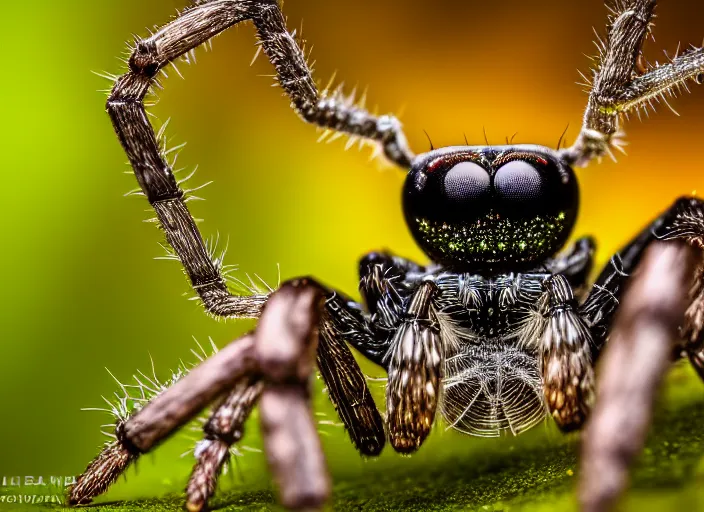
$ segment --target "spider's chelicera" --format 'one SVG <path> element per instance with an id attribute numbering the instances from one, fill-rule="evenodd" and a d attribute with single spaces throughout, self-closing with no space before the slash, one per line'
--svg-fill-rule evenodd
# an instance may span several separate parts
<path id="1" fill-rule="evenodd" d="M 330 485 L 308 400 L 308 382 L 316 363 L 334 406 L 360 454 L 379 455 L 387 439 L 395 451 L 409 453 L 421 447 L 438 415 L 452 428 L 477 436 L 496 436 L 506 431 L 519 434 L 550 415 L 564 432 L 580 428 L 591 412 L 595 433 L 618 425 L 618 435 L 586 435 L 583 505 L 588 510 L 604 510 L 623 486 L 622 479 L 603 482 L 602 476 L 618 474 L 642 445 L 650 404 L 668 353 L 689 357 L 699 373 L 704 376 L 704 286 L 701 250 L 704 246 L 704 202 L 694 197 L 680 199 L 614 255 L 592 284 L 588 283 L 595 246 L 591 237 L 582 238 L 558 255 L 571 233 L 578 212 L 579 190 L 573 169 L 620 148 L 622 114 L 650 106 L 704 75 L 704 51 L 694 47 L 657 68 L 647 65 L 640 51 L 650 28 L 656 0 L 616 0 L 593 78 L 583 126 L 573 146 L 555 150 L 536 145 L 456 146 L 413 155 L 396 117 L 373 115 L 338 91 L 319 91 L 297 40 L 287 31 L 282 11 L 274 0 L 201 0 L 147 39 L 136 41 L 126 74 L 117 77 L 106 107 L 143 193 L 208 314 L 226 318 L 260 318 L 256 330 L 213 355 L 168 387 L 155 385 L 154 398 L 133 409 L 121 407 L 114 438 L 72 487 L 69 502 L 82 505 L 104 491 L 127 467 L 210 404 L 215 402 L 187 489 L 189 510 L 200 510 L 211 497 L 231 446 L 241 438 L 244 423 L 255 404 L 259 405 L 266 452 L 284 504 L 292 508 L 317 508 L 328 498 Z M 276 70 L 278 82 L 303 120 L 333 133 L 342 133 L 373 143 L 388 160 L 409 172 L 402 192 L 404 215 L 412 235 L 433 263 L 423 266 L 384 252 L 368 254 L 360 262 L 361 303 L 308 278 L 290 281 L 270 293 L 233 294 L 227 287 L 221 260 L 210 253 L 187 207 L 188 191 L 181 190 L 160 140 L 147 119 L 144 101 L 160 70 L 224 30 L 247 19 L 254 22 L 261 46 Z M 626 365 L 637 362 L 643 380 L 627 380 L 628 395 L 610 377 L 596 402 L 594 364 L 605 347 Z M 385 414 L 381 415 L 348 345 L 387 371 Z M 656 346 L 665 356 L 639 363 Z M 631 407 L 637 409 L 631 419 L 618 416 Z M 638 343 L 648 343 L 648 351 L 631 350 Z"/>

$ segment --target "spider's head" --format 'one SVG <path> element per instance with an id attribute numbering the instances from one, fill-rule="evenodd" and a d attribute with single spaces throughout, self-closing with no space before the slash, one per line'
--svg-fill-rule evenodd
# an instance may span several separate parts
<path id="1" fill-rule="evenodd" d="M 417 157 L 406 180 L 403 193 L 403 206 L 406 220 L 417 243 L 433 261 L 457 270 L 472 272 L 520 271 L 534 266 L 558 251 L 569 237 L 578 212 L 579 196 L 577 180 L 571 168 L 562 161 L 556 151 L 545 147 L 529 145 L 448 147 L 431 151 Z"/>

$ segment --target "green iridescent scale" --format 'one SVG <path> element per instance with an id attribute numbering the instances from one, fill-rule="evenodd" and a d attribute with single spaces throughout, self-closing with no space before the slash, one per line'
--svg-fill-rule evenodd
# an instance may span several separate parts
<path id="1" fill-rule="evenodd" d="M 555 245 L 556 240 L 564 233 L 566 215 L 563 211 L 554 216 L 537 216 L 531 219 L 519 219 L 498 218 L 490 214 L 483 220 L 468 224 L 459 224 L 432 221 L 420 218 L 415 219 L 419 232 L 425 240 L 423 242 L 446 256 L 463 260 L 503 261 L 509 258 L 519 261 L 533 259 Z"/>

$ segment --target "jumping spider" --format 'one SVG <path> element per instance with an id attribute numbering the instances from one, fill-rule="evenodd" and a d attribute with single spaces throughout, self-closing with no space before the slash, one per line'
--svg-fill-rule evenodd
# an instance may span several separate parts
<path id="1" fill-rule="evenodd" d="M 244 421 L 259 402 L 266 450 L 285 507 L 318 508 L 329 496 L 330 484 L 310 410 L 308 386 L 315 359 L 334 406 L 361 455 L 379 455 L 387 438 L 395 451 L 411 454 L 426 440 L 438 412 L 452 428 L 480 437 L 523 432 L 550 415 L 564 432 L 580 428 L 595 407 L 584 441 L 582 504 L 587 510 L 604 510 L 623 486 L 623 468 L 642 444 L 655 388 L 672 355 L 687 356 L 704 376 L 702 250 L 704 246 L 704 202 L 694 197 L 680 199 L 614 256 L 592 285 L 587 285 L 595 245 L 591 237 L 578 240 L 566 253 L 554 256 L 570 236 L 577 214 L 580 193 L 573 169 L 620 148 L 621 116 L 676 92 L 704 76 L 704 50 L 695 47 L 654 69 L 645 65 L 640 49 L 650 29 L 656 0 L 616 0 L 593 80 L 582 129 L 574 145 L 561 151 L 535 145 L 445 147 L 419 155 L 411 153 L 397 118 L 373 115 L 336 93 L 319 93 L 301 49 L 288 30 L 276 0 L 201 0 L 148 38 L 137 41 L 129 60 L 129 72 L 117 78 L 107 103 L 108 113 L 142 190 L 208 314 L 228 318 L 260 318 L 257 329 L 210 358 L 115 426 L 116 438 L 87 468 L 70 491 L 70 503 L 83 505 L 102 492 L 141 454 L 148 452 L 210 403 L 215 403 L 187 490 L 188 510 L 201 510 L 213 493 L 229 448 L 241 438 Z M 376 143 L 387 159 L 409 172 L 403 191 L 403 207 L 410 232 L 433 263 L 425 267 L 387 253 L 371 253 L 360 261 L 360 289 L 365 306 L 308 278 L 286 282 L 276 292 L 242 296 L 229 293 L 219 263 L 210 256 L 145 111 L 144 99 L 160 70 L 228 28 L 249 19 L 255 24 L 260 43 L 296 113 L 309 124 Z M 388 372 L 385 415 L 380 414 L 347 343 Z M 608 342 L 613 361 L 621 361 L 627 371 L 605 363 L 602 392 L 595 404 L 594 363 Z M 629 370 L 642 354 L 654 356 L 634 373 Z M 626 400 L 620 400 L 619 378 L 630 386 Z M 624 424 L 619 414 L 639 408 Z"/>

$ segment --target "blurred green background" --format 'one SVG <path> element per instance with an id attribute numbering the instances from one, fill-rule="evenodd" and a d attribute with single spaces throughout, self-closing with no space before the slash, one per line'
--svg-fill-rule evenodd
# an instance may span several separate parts
<path id="1" fill-rule="evenodd" d="M 98 405 L 117 388 L 104 367 L 125 381 L 138 368 L 148 370 L 150 353 L 162 377 L 188 355 L 195 338 L 222 345 L 252 327 L 248 322 L 216 323 L 184 296 L 190 292 L 177 264 L 152 259 L 163 254 L 160 234 L 143 220 L 151 216 L 143 199 L 122 197 L 136 186 L 104 110 L 106 82 L 90 71 L 122 72 L 125 43 L 131 34 L 146 35 L 146 28 L 165 23 L 184 2 L 172 0 L 6 2 L 0 22 L 2 106 L 0 110 L 2 241 L 0 266 L 3 270 L 0 322 L 0 475 L 72 475 L 81 471 L 102 441 L 98 426 L 110 418 L 79 409 Z M 195 182 L 215 181 L 201 193 L 208 201 L 190 204 L 205 236 L 218 234 L 231 240 L 227 261 L 275 283 L 279 264 L 282 278 L 308 273 L 355 295 L 357 259 L 368 250 L 387 248 L 418 261 L 426 260 L 406 230 L 399 202 L 403 173 L 368 162 L 368 151 L 343 151 L 344 143 L 316 144 L 317 133 L 292 114 L 280 89 L 271 88 L 270 65 L 263 56 L 251 67 L 255 38 L 249 23 L 225 33 L 213 43 L 214 52 L 198 51 L 198 66 L 180 65 L 185 81 L 172 72 L 153 112 L 162 121 L 170 117 L 173 143 L 189 142 L 178 163 L 190 167 L 200 164 Z M 594 54 L 592 26 L 603 32 L 606 10 L 600 0 L 577 1 L 356 0 L 349 2 L 287 0 L 284 7 L 291 30 L 305 20 L 304 36 L 314 47 L 317 77 L 324 84 L 336 69 L 338 81 L 369 88 L 369 104 L 401 114 L 412 147 L 419 152 L 427 149 L 426 130 L 436 146 L 462 143 L 464 132 L 472 143 L 483 143 L 482 127 L 493 144 L 517 132 L 516 141 L 554 145 L 569 122 L 568 143 L 576 137 L 586 100 L 577 70 L 588 71 L 587 54 Z M 704 122 L 704 89 L 671 102 L 682 116 L 678 118 L 664 106 L 645 123 L 634 119 L 627 125 L 629 156 L 581 170 L 582 210 L 574 235 L 597 234 L 601 262 L 680 194 L 704 193 L 704 165 L 700 160 Z M 336 480 L 374 468 L 419 468 L 452 451 L 511 450 L 515 440 L 488 441 L 440 433 L 410 462 L 389 453 L 378 464 L 360 461 L 340 428 L 329 427 L 325 443 Z M 662 49 L 674 54 L 678 44 L 700 43 L 704 34 L 704 10 L 699 0 L 672 0 L 659 6 L 655 42 L 647 44 L 648 59 L 663 61 Z M 181 438 L 140 464 L 139 477 L 117 487 L 108 498 L 151 496 L 182 487 L 190 461 L 171 458 L 188 448 Z M 266 486 L 262 455 L 253 454 L 240 463 L 247 486 Z M 548 425 L 528 434 L 526 444 L 563 446 L 564 441 Z M 691 385 L 693 399 L 702 399 L 702 387 Z M 256 427 L 252 424 L 248 444 L 257 445 Z M 332 409 L 321 399 L 316 407 L 330 415 Z M 379 375 L 378 369 L 365 365 L 369 375 Z"/>

